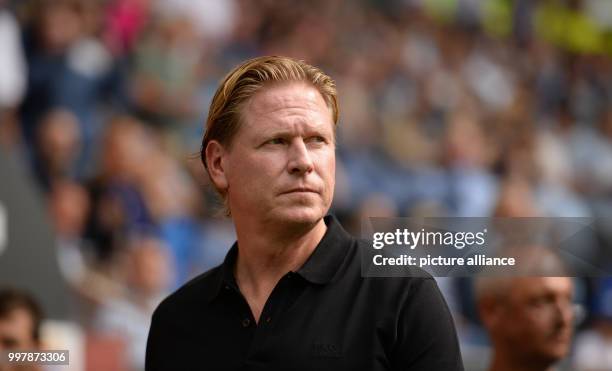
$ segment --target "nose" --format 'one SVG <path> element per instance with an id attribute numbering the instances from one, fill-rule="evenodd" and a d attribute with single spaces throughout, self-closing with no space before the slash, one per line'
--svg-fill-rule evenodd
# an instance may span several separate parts
<path id="1" fill-rule="evenodd" d="M 288 170 L 290 174 L 300 175 L 308 173 L 312 171 L 314 167 L 314 164 L 306 144 L 302 138 L 296 138 L 291 144 L 289 148 L 289 158 L 287 166 Z"/>
<path id="2" fill-rule="evenodd" d="M 561 301 L 557 301 L 555 308 L 556 319 L 560 326 L 566 327 L 570 326 L 573 322 L 575 313 L 575 306 L 571 302 Z"/>

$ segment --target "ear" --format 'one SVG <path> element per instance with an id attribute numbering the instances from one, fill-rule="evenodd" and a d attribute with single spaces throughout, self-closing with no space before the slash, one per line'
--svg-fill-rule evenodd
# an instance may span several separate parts
<path id="1" fill-rule="evenodd" d="M 227 191 L 228 185 L 228 179 L 226 171 L 226 159 L 227 151 L 222 144 L 215 140 L 211 140 L 207 145 L 205 150 L 207 167 L 209 175 L 216 189 L 220 191 L 223 195 Z"/>
<path id="2" fill-rule="evenodd" d="M 509 320 L 503 315 L 502 310 L 503 305 L 501 305 L 497 299 L 489 296 L 481 298 L 478 302 L 478 308 L 481 320 L 483 324 L 486 328 L 490 330 L 496 328 L 501 322 Z"/>

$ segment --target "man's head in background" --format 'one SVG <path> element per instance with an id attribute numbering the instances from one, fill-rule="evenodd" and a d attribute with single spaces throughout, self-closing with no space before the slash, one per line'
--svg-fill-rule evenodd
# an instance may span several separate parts
<path id="1" fill-rule="evenodd" d="M 39 306 L 31 296 L 24 292 L 13 289 L 0 289 L 0 350 L 6 350 L 13 349 L 18 350 L 35 349 L 39 347 L 40 343 L 40 326 L 42 319 L 42 312 Z"/>
<path id="2" fill-rule="evenodd" d="M 338 117 L 338 111 L 335 85 L 331 78 L 315 67 L 289 58 L 272 56 L 252 59 L 233 70 L 224 80 L 214 96 L 207 121 L 206 132 L 203 139 L 201 158 L 215 188 L 224 200 L 227 213 L 231 213 L 235 220 L 250 215 L 256 215 L 263 221 L 291 221 L 311 223 L 320 220 L 331 204 L 334 187 L 335 165 L 335 127 Z"/>
<path id="3" fill-rule="evenodd" d="M 522 266 L 518 266 L 514 276 L 479 276 L 476 281 L 475 289 L 477 304 L 482 322 L 489 334 L 493 349 L 492 371 L 519 369 L 532 370 L 547 370 L 569 353 L 574 327 L 573 282 L 571 278 L 562 276 L 565 271 L 559 258 L 549 249 L 538 246 L 531 246 L 527 248 L 512 250 Z"/>
<path id="4" fill-rule="evenodd" d="M 171 257 L 168 252 L 168 247 L 164 245 L 163 241 L 152 235 L 149 235 L 145 234 L 134 236 L 128 241 L 126 252 L 124 265 L 126 282 L 130 290 L 131 299 L 137 302 L 146 299 L 152 299 L 157 300 L 159 296 L 166 293 L 169 288 L 172 281 L 172 268 Z"/>

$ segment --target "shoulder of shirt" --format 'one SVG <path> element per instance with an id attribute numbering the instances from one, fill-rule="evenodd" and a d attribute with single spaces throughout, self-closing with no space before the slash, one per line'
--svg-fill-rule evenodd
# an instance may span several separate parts
<path id="1" fill-rule="evenodd" d="M 156 312 L 164 311 L 170 308 L 180 307 L 186 305 L 190 305 L 197 301 L 206 300 L 206 296 L 210 294 L 211 290 L 215 290 L 218 280 L 218 275 L 222 274 L 222 266 L 220 265 L 193 278 L 179 288 L 163 300 L 156 309 Z"/>
<path id="2" fill-rule="evenodd" d="M 360 281 L 361 289 L 367 292 L 372 302 L 387 303 L 391 303 L 398 308 L 430 295 L 440 296 L 441 295 L 437 282 L 431 274 L 417 267 L 406 267 L 407 270 L 405 275 L 392 277 L 364 277 L 361 270 L 361 264 L 362 254 L 369 254 L 372 247 L 371 242 L 366 239 L 351 237 L 350 244 L 347 244 L 349 250 L 341 271 L 343 271 L 339 280 L 350 281 Z"/>

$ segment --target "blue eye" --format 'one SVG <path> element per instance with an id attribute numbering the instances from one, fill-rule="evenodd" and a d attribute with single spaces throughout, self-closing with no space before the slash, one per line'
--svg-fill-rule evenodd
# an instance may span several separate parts
<path id="1" fill-rule="evenodd" d="M 282 138 L 275 138 L 268 141 L 267 140 L 267 144 L 279 145 L 284 144 L 285 144 L 285 140 Z"/>
<path id="2" fill-rule="evenodd" d="M 320 136 L 314 136 L 308 139 L 310 140 L 308 141 L 312 142 L 321 143 L 325 143 L 326 141 L 326 139 L 324 137 Z"/>

